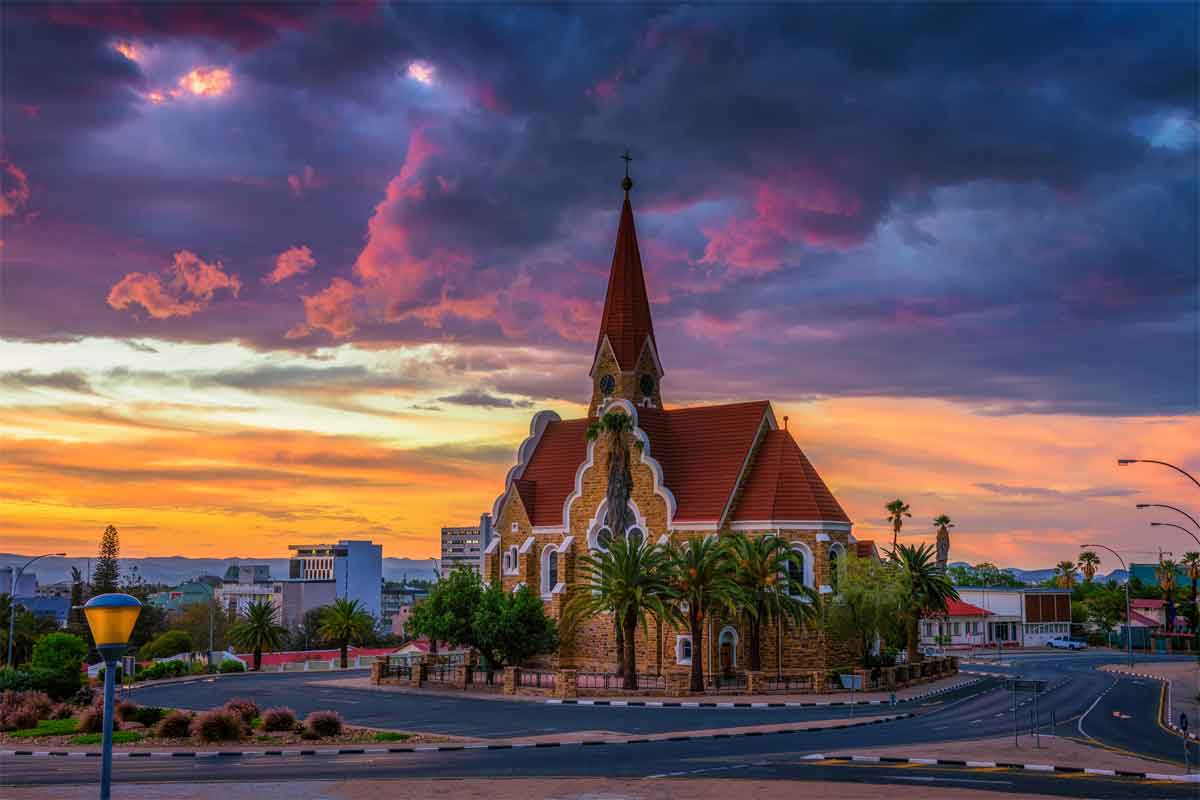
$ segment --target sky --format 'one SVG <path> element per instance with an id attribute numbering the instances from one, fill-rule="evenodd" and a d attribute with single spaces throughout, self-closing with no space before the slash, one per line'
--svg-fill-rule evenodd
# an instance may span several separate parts
<path id="1" fill-rule="evenodd" d="M 92 553 L 105 524 L 119 527 L 125 555 L 285 556 L 287 544 L 369 536 L 391 557 L 436 555 L 441 525 L 469 524 L 490 508 L 536 409 L 582 416 L 621 197 L 622 150 L 631 149 L 634 204 L 669 406 L 768 398 L 852 517 L 858 537 L 891 540 L 884 504 L 900 496 L 913 507 L 901 541 L 933 540 L 932 517 L 954 518 L 951 559 L 1032 568 L 1075 557 L 1083 540 L 1109 544 L 1134 561 L 1197 548 L 1183 533 L 1146 524 L 1184 518 L 1133 509 L 1138 501 L 1200 508 L 1200 490 L 1164 467 L 1116 467 L 1117 457 L 1159 458 L 1200 473 L 1198 261 L 1198 13 L 1195 4 L 669 6 L 408 6 L 364 4 L 4 4 L 0 171 L 0 507 L 6 551 Z"/>

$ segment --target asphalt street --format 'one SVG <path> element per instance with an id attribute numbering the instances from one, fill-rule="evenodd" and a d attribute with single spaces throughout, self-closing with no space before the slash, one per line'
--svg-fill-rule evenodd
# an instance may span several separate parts
<path id="1" fill-rule="evenodd" d="M 698 776 L 943 786 L 1096 798 L 1200 797 L 1200 785 L 998 769 L 805 761 L 803 755 L 872 747 L 1006 736 L 1014 732 L 1013 696 L 998 677 L 979 684 L 899 707 L 916 717 L 867 727 L 735 738 L 498 750 L 290 757 L 221 757 L 217 759 L 119 759 L 114 766 L 117 781 L 160 782 L 240 781 L 339 778 L 358 775 L 381 779 L 415 777 L 613 777 Z M 237 695 L 253 697 L 261 706 L 288 705 L 301 714 L 319 708 L 336 708 L 348 722 L 384 728 L 486 738 L 526 736 L 589 731 L 641 734 L 783 723 L 845 716 L 846 708 L 686 709 L 555 705 L 464 697 L 372 692 L 324 685 L 343 675 L 272 674 L 146 687 L 133 693 L 140 703 L 207 709 Z M 1156 724 L 1160 692 L 1158 682 L 1101 673 L 1094 666 L 1114 660 L 1111 653 L 1040 653 L 1005 656 L 1005 664 L 966 667 L 1046 681 L 1051 688 L 1037 703 L 1045 731 L 1071 737 L 1123 752 L 1182 764 L 1182 742 Z M 99 771 L 95 759 L 23 758 L 2 760 L 3 785 L 47 785 L 95 782 Z M 1029 734 L 1033 705 L 1029 696 L 1016 697 L 1016 720 L 1024 757 L 1016 761 L 1046 763 Z M 887 707 L 861 707 L 863 714 L 887 712 Z"/>

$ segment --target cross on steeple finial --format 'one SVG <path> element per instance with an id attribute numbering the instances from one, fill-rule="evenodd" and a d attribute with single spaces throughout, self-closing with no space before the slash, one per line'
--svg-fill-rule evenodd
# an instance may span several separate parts
<path id="1" fill-rule="evenodd" d="M 623 189 L 627 192 L 632 188 L 633 183 L 629 175 L 629 162 L 632 161 L 632 157 L 629 152 L 628 148 L 625 148 L 624 153 L 619 157 L 625 161 L 625 176 L 621 184 Z"/>

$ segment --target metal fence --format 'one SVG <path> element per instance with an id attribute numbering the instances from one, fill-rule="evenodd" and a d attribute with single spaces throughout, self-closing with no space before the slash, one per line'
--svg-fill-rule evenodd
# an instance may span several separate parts
<path id="1" fill-rule="evenodd" d="M 576 679 L 577 690 L 619 690 L 624 688 L 624 677 L 613 673 L 589 672 L 578 672 Z M 637 675 L 637 690 L 666 690 L 665 676 L 660 675 Z"/>
<path id="2" fill-rule="evenodd" d="M 716 675 L 711 678 L 710 684 L 713 690 L 719 694 L 728 692 L 731 693 L 744 692 L 747 688 L 747 678 L 746 673 L 743 672 L 730 675 Z"/>
<path id="3" fill-rule="evenodd" d="M 556 686 L 556 678 L 557 674 L 555 671 L 545 670 L 521 669 L 519 672 L 519 687 L 531 688 L 554 689 Z"/>
<path id="4" fill-rule="evenodd" d="M 456 668 L 452 666 L 440 664 L 425 666 L 424 682 L 442 684 L 454 681 Z"/>
<path id="5" fill-rule="evenodd" d="M 813 675 L 784 675 L 764 678 L 762 692 L 767 693 L 802 693 L 815 691 Z"/>
<path id="6" fill-rule="evenodd" d="M 476 667 L 467 672 L 468 685 L 474 690 L 500 692 L 503 687 L 503 671 Z"/>
<path id="7" fill-rule="evenodd" d="M 380 678 L 393 679 L 411 679 L 411 665 L 406 661 L 388 659 L 383 663 L 380 673 Z"/>

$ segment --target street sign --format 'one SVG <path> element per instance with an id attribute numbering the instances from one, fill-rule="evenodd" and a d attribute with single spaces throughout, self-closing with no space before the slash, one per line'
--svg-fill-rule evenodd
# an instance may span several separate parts
<path id="1" fill-rule="evenodd" d="M 844 689 L 861 691 L 863 687 L 862 684 L 862 676 L 851 673 L 845 673 L 838 676 Z"/>
<path id="2" fill-rule="evenodd" d="M 1189 726 L 1187 714 L 1181 711 L 1179 721 L 1179 726 L 1182 731 L 1186 733 Z"/>
<path id="3" fill-rule="evenodd" d="M 1045 691 L 1046 680 L 1032 680 L 1006 679 L 1005 688 L 1010 691 L 1023 692 L 1041 693 Z"/>

